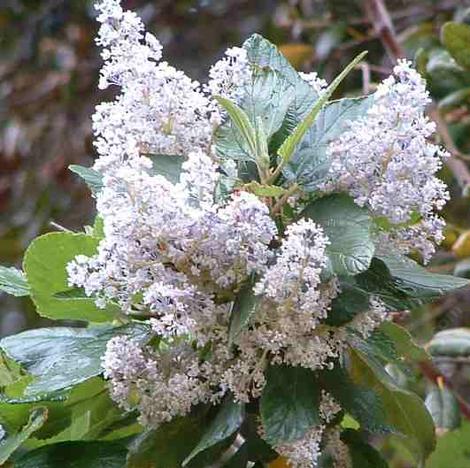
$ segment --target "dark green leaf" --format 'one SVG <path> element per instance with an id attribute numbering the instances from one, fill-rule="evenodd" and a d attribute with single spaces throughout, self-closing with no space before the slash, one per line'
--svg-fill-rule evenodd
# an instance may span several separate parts
<path id="1" fill-rule="evenodd" d="M 279 443 L 294 441 L 302 437 L 311 427 L 320 422 L 319 416 L 320 388 L 313 372 L 306 368 L 284 366 L 269 366 L 267 373 L 267 381 L 260 400 L 260 413 L 266 435 L 266 440 L 273 445 Z"/>
<path id="2" fill-rule="evenodd" d="M 128 468 L 141 468 L 147 466 L 154 468 L 181 468 L 183 462 L 193 449 L 201 438 L 209 422 L 209 415 L 206 408 L 195 408 L 192 413 L 184 417 L 175 417 L 169 422 L 163 424 L 154 430 L 148 430 L 135 438 L 129 448 Z M 196 468 L 208 466 L 221 456 L 219 445 L 197 455 L 188 465 L 189 468 Z"/>
<path id="3" fill-rule="evenodd" d="M 135 323 L 120 327 L 73 328 L 59 327 L 30 330 L 4 338 L 0 342 L 0 347 L 13 359 L 22 365 L 36 379 L 26 388 L 26 393 L 30 395 L 62 389 L 76 384 L 101 373 L 101 358 L 104 353 L 108 340 L 114 336 L 124 335 L 141 342 L 147 341 L 149 337 L 148 327 Z"/>
<path id="4" fill-rule="evenodd" d="M 5 293 L 19 297 L 22 296 L 26 296 L 30 295 L 29 286 L 26 279 L 22 271 L 17 269 L 13 267 L 6 267 L 0 265 L 0 291 L 4 291 Z"/>
<path id="5" fill-rule="evenodd" d="M 413 454 L 417 462 L 421 463 L 432 451 L 435 445 L 435 438 L 433 421 L 422 400 L 415 394 L 398 387 L 393 381 L 381 365 L 379 365 L 365 353 L 355 348 L 350 348 L 350 371 L 353 381 L 357 384 L 365 385 L 379 396 L 385 413 L 385 423 L 403 437 L 403 441 Z"/>
<path id="6" fill-rule="evenodd" d="M 369 444 L 361 437 L 361 433 L 351 429 L 342 432 L 341 439 L 348 446 L 353 468 L 389 468 L 387 463 L 376 449 Z"/>
<path id="7" fill-rule="evenodd" d="M 466 24 L 454 22 L 448 22 L 442 27 L 441 34 L 442 42 L 458 64 L 467 69 L 470 69 L 470 26 Z"/>
<path id="8" fill-rule="evenodd" d="M 253 286 L 252 282 L 249 282 L 240 290 L 233 304 L 231 312 L 229 328 L 229 340 L 232 342 L 248 324 L 252 316 L 256 313 L 256 309 L 259 301 L 258 297 L 254 296 L 253 291 Z"/>
<path id="9" fill-rule="evenodd" d="M 244 418 L 244 405 L 233 401 L 232 397 L 228 397 L 222 404 L 218 413 L 212 421 L 197 445 L 183 462 L 184 467 L 200 453 L 233 435 L 240 427 Z"/>
<path id="10" fill-rule="evenodd" d="M 341 326 L 351 321 L 359 313 L 367 311 L 370 307 L 370 303 L 368 294 L 348 283 L 345 282 L 341 284 L 341 293 L 332 301 L 331 310 L 326 318 L 325 323 L 331 326 Z"/>
<path id="11" fill-rule="evenodd" d="M 70 170 L 80 176 L 86 183 L 90 189 L 93 194 L 97 194 L 103 187 L 103 175 L 99 172 L 91 168 L 84 167 L 79 165 L 70 165 L 69 168 Z"/>
<path id="12" fill-rule="evenodd" d="M 65 300 L 54 297 L 55 293 L 61 293 L 69 288 L 66 269 L 67 264 L 80 254 L 90 257 L 96 253 L 99 239 L 83 234 L 76 234 L 68 232 L 54 232 L 46 234 L 35 239 L 28 248 L 25 255 L 23 264 L 27 279 L 31 289 L 31 296 L 37 308 L 39 314 L 46 317 L 56 319 L 65 319 L 86 320 L 94 322 L 108 321 L 114 318 L 118 310 L 115 306 L 111 306 L 106 309 L 99 309 L 92 298 L 86 299 L 82 298 Z"/>
<path id="13" fill-rule="evenodd" d="M 340 194 L 334 194 L 322 198 L 308 205 L 302 214 L 321 225 L 330 242 L 326 250 L 331 263 L 332 270 L 338 275 L 354 275 L 368 269 L 374 253 L 374 247 L 370 233 L 371 221 L 366 209 L 357 206 L 349 196 Z"/>
<path id="14" fill-rule="evenodd" d="M 123 445 L 111 442 L 91 442 L 66 442 L 45 446 L 27 453 L 15 461 L 14 468 L 125 468 L 127 450 Z"/>
<path id="15" fill-rule="evenodd" d="M 372 98 L 348 98 L 328 103 L 319 114 L 317 118 L 298 145 L 288 164 L 283 168 L 283 174 L 288 180 L 297 182 L 307 191 L 312 191 L 317 189 L 319 183 L 323 181 L 329 169 L 329 161 L 326 154 L 328 144 L 344 132 L 348 122 L 364 115 L 372 103 Z"/>
<path id="16" fill-rule="evenodd" d="M 385 264 L 389 270 L 396 286 L 410 296 L 420 301 L 430 301 L 451 291 L 467 286 L 470 282 L 466 279 L 447 275 L 432 273 L 428 271 L 409 258 L 401 256 L 382 256 L 378 256 Z"/>
<path id="17" fill-rule="evenodd" d="M 17 433 L 9 435 L 0 445 L 0 465 L 3 465 L 9 458 L 15 450 L 19 447 L 36 431 L 42 427 L 47 418 L 47 408 L 37 408 L 32 411 L 26 425 Z"/>
<path id="18" fill-rule="evenodd" d="M 376 394 L 371 390 L 363 386 L 361 382 L 355 383 L 349 376 L 344 369 L 337 365 L 331 370 L 326 370 L 321 373 L 321 382 L 323 387 L 341 404 L 342 408 L 353 416 L 359 423 L 363 429 L 374 433 L 383 434 L 390 432 L 390 428 L 385 420 L 386 417 L 382 403 Z"/>
<path id="19" fill-rule="evenodd" d="M 432 385 L 429 389 L 425 400 L 425 404 L 433 419 L 436 428 L 442 432 L 444 430 L 452 430 L 460 426 L 461 418 L 459 404 L 451 390 L 444 386 Z"/>

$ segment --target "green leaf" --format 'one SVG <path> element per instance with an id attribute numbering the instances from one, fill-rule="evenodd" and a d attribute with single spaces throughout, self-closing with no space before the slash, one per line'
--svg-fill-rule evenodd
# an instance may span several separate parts
<path id="1" fill-rule="evenodd" d="M 96 253 L 99 239 L 83 234 L 78 234 L 67 232 L 53 232 L 36 238 L 30 245 L 26 251 L 23 264 L 27 279 L 31 289 L 31 297 L 37 308 L 39 315 L 54 319 L 64 319 L 85 320 L 95 322 L 111 321 L 119 310 L 111 306 L 106 309 L 99 309 L 95 304 L 93 298 L 83 298 L 66 300 L 55 297 L 54 295 L 69 289 L 66 268 L 67 264 L 80 254 L 90 257 Z"/>
<path id="2" fill-rule="evenodd" d="M 178 155 L 156 154 L 146 154 L 145 156 L 149 157 L 152 162 L 152 167 L 150 171 L 153 175 L 160 175 L 164 177 L 169 181 L 175 184 L 179 182 L 182 169 L 182 165 L 186 158 Z"/>
<path id="3" fill-rule="evenodd" d="M 359 431 L 349 429 L 341 433 L 341 440 L 348 446 L 352 464 L 352 468 L 388 468 L 388 464 L 383 458 L 378 451 L 364 440 Z"/>
<path id="4" fill-rule="evenodd" d="M 369 295 L 361 290 L 346 282 L 341 282 L 341 291 L 337 297 L 333 299 L 331 306 L 331 310 L 325 320 L 325 324 L 332 326 L 340 326 L 349 322 L 358 314 L 370 310 L 370 304 Z"/>
<path id="5" fill-rule="evenodd" d="M 379 330 L 387 336 L 392 341 L 396 351 L 399 355 L 412 362 L 426 361 L 430 359 L 430 357 L 424 349 L 416 343 L 410 333 L 403 327 L 391 321 L 386 321 L 380 325 Z"/>
<path id="6" fill-rule="evenodd" d="M 359 98 L 347 98 L 330 102 L 321 110 L 313 124 L 309 127 L 304 136 L 299 142 L 289 161 L 283 169 L 284 176 L 290 181 L 295 181 L 307 191 L 313 191 L 317 189 L 319 183 L 323 181 L 329 171 L 329 162 L 326 152 L 328 144 L 344 132 L 348 122 L 356 119 L 366 113 L 373 101 L 373 97 L 363 97 Z"/>
<path id="7" fill-rule="evenodd" d="M 319 97 L 318 95 L 310 85 L 304 80 L 300 76 L 285 57 L 280 52 L 276 46 L 258 34 L 254 34 L 246 41 L 243 46 L 247 51 L 248 59 L 254 66 L 264 69 L 268 68 L 285 77 L 292 87 L 289 91 L 288 95 L 290 102 L 287 108 L 284 119 L 280 128 L 272 137 L 270 143 L 270 147 L 271 151 L 276 152 L 279 147 L 286 138 L 305 117 Z M 284 97 L 288 94 L 284 93 Z"/>
<path id="8" fill-rule="evenodd" d="M 95 196 L 98 192 L 100 192 L 103 187 L 103 175 L 99 172 L 91 168 L 84 167 L 79 165 L 70 165 L 68 169 L 80 176 L 86 183 L 90 189 Z"/>
<path id="9" fill-rule="evenodd" d="M 135 438 L 129 447 L 128 468 L 140 468 L 148 466 L 155 468 L 181 468 L 183 462 L 200 440 L 209 422 L 207 408 L 196 407 L 189 415 L 182 417 L 177 417 L 153 430 L 148 430 Z M 196 456 L 187 466 L 191 468 L 197 468 L 211 465 L 215 459 L 220 458 L 220 451 L 226 446 L 219 444 Z"/>
<path id="10" fill-rule="evenodd" d="M 244 152 L 247 160 L 251 160 L 256 161 L 256 152 L 257 148 L 256 141 L 256 132 L 248 116 L 243 109 L 236 104 L 227 99 L 217 95 L 215 98 L 220 105 L 226 110 L 230 117 L 231 121 L 234 125 L 242 139 L 242 140 L 239 144 L 241 148 L 248 148 Z"/>
<path id="11" fill-rule="evenodd" d="M 470 424 L 466 420 L 458 430 L 448 432 L 448 433 L 438 438 L 436 448 L 429 458 L 426 464 L 426 468 L 441 468 L 445 467 L 454 468 L 468 468 L 470 465 L 470 452 L 468 448 L 468 442 L 470 439 Z"/>
<path id="12" fill-rule="evenodd" d="M 311 427 L 320 422 L 319 416 L 320 388 L 313 372 L 307 368 L 284 366 L 269 366 L 267 373 L 267 381 L 260 400 L 260 413 L 267 440 L 271 445 L 286 442 L 290 442 L 301 438 Z"/>
<path id="13" fill-rule="evenodd" d="M 91 442 L 64 442 L 45 446 L 27 453 L 15 461 L 14 468 L 119 468 L 125 468 L 127 449 L 122 444 L 111 442 Z"/>
<path id="14" fill-rule="evenodd" d="M 252 281 L 243 286 L 237 295 L 232 307 L 229 326 L 229 341 L 233 342 L 243 329 L 247 327 L 251 318 L 256 312 L 259 300 L 259 298 L 254 295 Z"/>
<path id="15" fill-rule="evenodd" d="M 380 434 L 384 434 L 388 433 L 392 430 L 385 420 L 386 417 L 382 403 L 376 394 L 371 390 L 367 388 L 360 382 L 355 383 L 342 367 L 338 364 L 333 369 L 321 371 L 320 378 L 323 387 L 340 403 L 342 408 L 346 411 L 360 424 L 361 428 L 370 432 Z"/>
<path id="16" fill-rule="evenodd" d="M 449 292 L 469 285 L 469 280 L 453 276 L 433 273 L 429 272 L 412 260 L 403 256 L 386 256 L 380 255 L 379 257 L 385 264 L 389 270 L 397 287 L 411 297 L 423 302 L 433 300 Z"/>
<path id="17" fill-rule="evenodd" d="M 428 352 L 433 356 L 443 356 L 453 358 L 466 357 L 470 356 L 470 328 L 453 328 L 451 329 L 443 330 L 435 334 L 428 344 L 427 347 Z"/>
<path id="18" fill-rule="evenodd" d="M 6 462 L 15 450 L 19 447 L 36 431 L 42 427 L 47 418 L 47 408 L 37 408 L 31 412 L 28 423 L 18 433 L 10 435 L 0 444 L 0 465 Z"/>
<path id="19" fill-rule="evenodd" d="M 4 291 L 5 293 L 19 297 L 24 296 L 28 296 L 30 293 L 29 286 L 25 277 L 22 271 L 17 269 L 13 267 L 6 267 L 0 265 L 0 291 Z"/>
<path id="20" fill-rule="evenodd" d="M 244 418 L 244 405 L 236 402 L 229 396 L 222 404 L 218 413 L 211 423 L 201 439 L 197 445 L 186 458 L 183 463 L 184 467 L 200 453 L 215 445 L 231 436 L 240 428 Z"/>
<path id="21" fill-rule="evenodd" d="M 388 375 L 382 365 L 378 365 L 375 361 L 356 348 L 350 348 L 350 373 L 353 381 L 366 386 L 377 394 L 381 400 L 386 418 L 385 422 L 403 437 L 403 441 L 414 455 L 417 462 L 421 463 L 432 451 L 435 445 L 435 438 L 433 421 L 422 401 L 416 394 L 398 387 Z"/>
<path id="22" fill-rule="evenodd" d="M 31 395 L 63 389 L 81 382 L 102 372 L 101 362 L 108 340 L 115 336 L 124 335 L 140 342 L 146 342 L 149 338 L 149 330 L 145 325 L 133 323 L 119 327 L 71 328 L 64 327 L 44 328 L 30 330 L 4 338 L 0 342 L 0 346 L 6 353 L 10 357 L 22 365 L 35 379 L 26 389 L 26 394 Z"/>
<path id="23" fill-rule="evenodd" d="M 303 138 L 308 130 L 314 122 L 318 114 L 322 108 L 330 98 L 333 93 L 343 80 L 350 72 L 363 58 L 367 54 L 366 50 L 353 59 L 339 75 L 332 82 L 315 103 L 311 110 L 303 120 L 295 129 L 291 135 L 284 141 L 278 151 L 278 153 L 283 163 L 287 163 L 291 158 L 297 146 Z"/>
<path id="24" fill-rule="evenodd" d="M 461 418 L 459 405 L 454 395 L 451 390 L 444 386 L 432 385 L 429 389 L 425 400 L 425 404 L 433 419 L 436 429 L 441 432 L 447 430 L 452 430 L 460 426 L 461 422 Z"/>
<path id="25" fill-rule="evenodd" d="M 355 275 L 368 269 L 374 253 L 374 246 L 371 236 L 371 221 L 366 209 L 357 206 L 349 196 L 341 194 L 332 194 L 315 201 L 307 206 L 302 215 L 321 225 L 330 242 L 326 249 L 327 254 L 330 260 L 332 271 L 338 275 Z"/>
<path id="26" fill-rule="evenodd" d="M 441 33 L 441 38 L 444 45 L 458 64 L 465 68 L 470 69 L 470 26 L 466 24 L 454 22 L 446 22 L 442 28 Z"/>

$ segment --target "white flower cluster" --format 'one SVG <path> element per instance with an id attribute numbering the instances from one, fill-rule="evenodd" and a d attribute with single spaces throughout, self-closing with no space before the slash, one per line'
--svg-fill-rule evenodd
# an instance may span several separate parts
<path id="1" fill-rule="evenodd" d="M 391 225 L 385 237 L 405 253 L 419 249 L 425 261 L 429 259 L 434 250 L 434 243 L 442 240 L 443 222 L 434 212 L 443 208 L 448 196 L 445 184 L 435 176 L 447 154 L 439 147 L 428 141 L 436 126 L 425 116 L 424 111 L 430 100 L 424 81 L 407 60 L 401 60 L 394 69 L 394 74 L 382 82 L 373 96 L 373 104 L 365 116 L 349 123 L 349 129 L 329 145 L 328 152 L 331 159 L 331 167 L 325 189 L 350 192 L 359 206 L 367 206 L 375 216 L 385 218 Z M 386 241 L 377 243 L 388 245 Z"/>
<path id="2" fill-rule="evenodd" d="M 152 35 L 144 34 L 142 22 L 132 13 L 123 11 L 118 0 L 102 0 L 98 3 L 101 25 L 98 43 L 104 47 L 101 86 L 116 85 L 122 90 L 114 102 L 99 105 L 93 120 L 99 157 L 94 167 L 103 173 L 103 188 L 97 195 L 97 211 L 103 222 L 104 236 L 94 257 L 77 256 L 67 267 L 69 285 L 80 287 L 102 308 L 113 302 L 130 318 L 146 323 L 156 337 L 145 346 L 121 336 L 110 340 L 102 363 L 114 400 L 125 409 L 138 408 L 142 425 L 155 427 L 177 415 L 184 415 L 198 402 L 217 402 L 228 392 L 245 403 L 261 395 L 265 383 L 265 368 L 270 363 L 300 366 L 314 370 L 330 367 L 345 349 L 349 327 L 366 338 L 388 316 L 384 305 L 372 298 L 369 311 L 360 314 L 344 327 L 332 327 L 325 323 L 340 284 L 336 277 L 324 278 L 329 241 L 321 227 L 310 220 L 300 219 L 287 226 L 281 237 L 270 211 L 271 203 L 239 188 L 222 200 L 214 198 L 220 183 L 219 165 L 211 145 L 213 130 L 224 116 L 212 97 L 219 94 L 240 103 L 244 86 L 252 76 L 245 49 L 233 48 L 209 71 L 210 79 L 203 87 L 161 60 L 161 45 Z M 427 237 L 432 230 L 432 210 L 440 208 L 446 192 L 433 176 L 439 165 L 435 147 L 425 141 L 432 129 L 420 110 L 413 109 L 408 101 L 424 106 L 428 99 L 419 77 L 404 62 L 395 69 L 396 76 L 383 83 L 366 118 L 359 120 L 328 149 L 333 160 L 328 190 L 348 190 L 358 203 L 397 224 L 406 223 L 414 209 L 420 214 Z M 340 408 L 329 395 L 323 394 L 321 409 L 322 424 L 310 430 L 301 441 L 277 447 L 296 467 L 310 467 L 317 458 L 326 428 Z M 230 320 L 236 297 L 248 285 L 252 285 L 253 311 L 245 327 L 229 339 Z M 156 173 L 148 153 L 184 158 L 178 182 L 174 182 Z M 414 224 L 402 233 L 397 229 L 390 232 L 414 248 L 418 242 L 409 234 L 418 228 Z M 320 94 L 327 84 L 313 74 L 302 76 Z"/>
<path id="3" fill-rule="evenodd" d="M 318 95 L 322 94 L 323 90 L 324 92 L 328 86 L 328 85 L 327 81 L 323 79 L 318 76 L 317 72 L 308 72 L 310 73 L 299 72 L 300 77 L 310 85 L 315 91 Z"/>

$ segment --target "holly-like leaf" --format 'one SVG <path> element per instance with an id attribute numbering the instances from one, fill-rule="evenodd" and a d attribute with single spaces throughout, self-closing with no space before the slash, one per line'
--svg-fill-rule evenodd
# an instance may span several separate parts
<path id="1" fill-rule="evenodd" d="M 19 297 L 24 296 L 28 296 L 30 293 L 29 286 L 23 272 L 13 267 L 6 267 L 0 265 L 0 290 L 8 294 L 13 295 Z"/>
<path id="2" fill-rule="evenodd" d="M 470 48 L 470 26 L 464 23 L 450 22 L 446 22 L 442 28 L 441 33 L 441 38 L 444 45 L 458 64 L 467 69 L 470 69 L 470 56 L 469 52 Z"/>
<path id="3" fill-rule="evenodd" d="M 452 430 L 460 426 L 461 420 L 460 410 L 458 402 L 451 390 L 444 386 L 435 385 L 431 385 L 426 395 L 425 404 L 433 419 L 436 429 L 441 432 L 448 430 Z"/>
<path id="4" fill-rule="evenodd" d="M 31 292 L 31 297 L 37 308 L 39 315 L 54 319 L 62 319 L 85 320 L 94 322 L 111 321 L 119 310 L 116 306 L 110 306 L 105 309 L 98 308 L 92 298 L 77 298 L 67 299 L 54 297 L 56 293 L 61 293 L 69 289 L 66 268 L 67 264 L 78 255 L 93 256 L 96 252 L 99 240 L 92 236 L 67 232 L 53 232 L 36 238 L 30 245 L 25 254 L 23 265 Z"/>
<path id="5" fill-rule="evenodd" d="M 325 105 L 314 122 L 309 128 L 298 144 L 288 163 L 284 167 L 283 174 L 289 181 L 296 182 L 306 191 L 313 191 L 318 188 L 318 184 L 324 181 L 329 169 L 329 160 L 326 153 L 328 144 L 344 132 L 348 122 L 365 114 L 372 103 L 372 97 L 363 97 L 359 98 L 347 98 L 331 102 Z"/>
<path id="6" fill-rule="evenodd" d="M 244 418 L 244 405 L 236 402 L 229 396 L 222 404 L 220 410 L 210 424 L 197 445 L 186 458 L 183 463 L 183 466 L 187 466 L 190 461 L 194 459 L 197 455 L 223 441 L 234 434 L 241 426 Z"/>
<path id="7" fill-rule="evenodd" d="M 78 441 L 74 442 L 64 442 L 45 446 L 32 451 L 25 454 L 15 461 L 14 468 L 113 468 L 126 468 L 126 462 L 127 448 L 123 445 L 115 442 L 91 441 Z"/>
<path id="8" fill-rule="evenodd" d="M 146 342 L 150 335 L 148 327 L 137 322 L 119 327 L 71 328 L 64 327 L 44 328 L 30 330 L 4 338 L 0 342 L 0 346 L 8 356 L 22 365 L 35 379 L 26 387 L 26 394 L 31 395 L 49 392 L 69 387 L 101 373 L 101 358 L 104 353 L 107 343 L 113 336 L 124 335 L 141 342 Z"/>
<path id="9" fill-rule="evenodd" d="M 333 194 L 315 201 L 307 206 L 302 215 L 321 225 L 330 242 L 326 249 L 331 265 L 331 269 L 338 275 L 355 275 L 368 269 L 374 253 L 374 246 L 371 235 L 371 220 L 366 209 L 357 206 L 349 196 L 341 194 Z"/>
<path id="10" fill-rule="evenodd" d="M 99 172 L 93 169 L 78 165 L 70 165 L 69 170 L 73 172 L 79 176 L 85 181 L 92 193 L 95 195 L 100 192 L 103 187 L 103 175 Z"/>
<path id="11" fill-rule="evenodd" d="M 313 426 L 320 422 L 319 416 L 320 388 L 313 372 L 305 368 L 282 365 L 269 367 L 267 373 L 267 381 L 260 400 L 260 413 L 266 435 L 266 440 L 273 445 L 278 443 L 289 442 L 299 439 Z"/>
<path id="12" fill-rule="evenodd" d="M 9 435 L 0 445 L 0 465 L 3 465 L 17 448 L 21 446 L 32 434 L 43 426 L 47 419 L 47 408 L 41 407 L 33 410 L 31 413 L 27 424 L 17 433 Z"/>

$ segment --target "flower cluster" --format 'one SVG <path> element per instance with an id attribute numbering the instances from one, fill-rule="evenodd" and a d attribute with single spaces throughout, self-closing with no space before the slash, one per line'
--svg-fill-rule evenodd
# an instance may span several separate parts
<path id="1" fill-rule="evenodd" d="M 381 300 L 371 297 L 369 309 L 356 315 L 347 325 L 336 327 L 326 325 L 333 301 L 340 292 L 340 280 L 332 274 L 327 252 L 330 242 L 320 224 L 298 216 L 285 222 L 276 215 L 272 198 L 255 196 L 242 182 L 226 196 L 217 196 L 222 174 L 231 164 L 219 161 L 212 143 L 214 130 L 227 116 L 214 99 L 218 94 L 241 104 L 253 71 L 244 48 L 232 48 L 209 70 L 209 81 L 202 86 L 161 60 L 162 48 L 156 37 L 144 33 L 140 18 L 122 9 L 118 0 L 101 0 L 98 4 L 100 27 L 98 43 L 104 47 L 100 86 L 117 85 L 121 92 L 114 101 L 99 105 L 93 120 L 99 157 L 94 165 L 103 175 L 103 187 L 96 196 L 98 214 L 102 218 L 104 236 L 94 257 L 77 256 L 67 267 L 69 285 L 82 288 L 101 307 L 117 303 L 125 320 L 138 320 L 147 324 L 155 338 L 144 346 L 121 335 L 110 340 L 103 361 L 105 377 L 109 379 L 112 397 L 124 410 L 138 409 L 142 425 L 153 427 L 189 411 L 200 402 L 217 403 L 229 391 L 237 401 L 249 402 L 263 393 L 266 366 L 273 364 L 300 366 L 314 371 L 331 367 L 345 350 L 350 330 L 366 338 L 389 315 Z M 434 128 L 422 114 L 428 99 L 422 79 L 403 61 L 395 69 L 395 74 L 381 84 L 365 117 L 349 124 L 349 129 L 330 145 L 331 169 L 323 190 L 348 192 L 360 206 L 367 206 L 374 216 L 387 219 L 392 228 L 377 235 L 385 235 L 406 251 L 418 248 L 427 256 L 429 239 L 437 239 L 442 225 L 432 212 L 441 208 L 447 196 L 444 186 L 434 177 L 442 152 L 426 140 Z M 326 435 L 332 445 L 340 447 L 341 442 L 328 425 L 342 408 L 324 391 L 320 407 L 321 425 L 311 428 L 302 439 L 275 448 L 296 467 L 314 467 Z M 249 290 L 251 312 L 245 325 L 234 335 L 231 329 L 231 316 L 242 291 Z M 158 173 L 158 155 L 173 158 L 182 166 L 178 178 L 171 180 Z M 327 85 L 315 73 L 301 76 L 320 95 Z M 302 197 L 293 197 L 296 214 L 301 212 Z M 231 178 L 238 171 L 231 167 Z"/>
<path id="2" fill-rule="evenodd" d="M 402 252 L 407 253 L 413 250 L 420 250 L 424 260 L 428 260 L 434 251 L 433 243 L 442 241 L 443 221 L 435 215 L 435 211 L 442 209 L 448 197 L 445 184 L 434 176 L 447 154 L 439 147 L 428 141 L 435 129 L 435 124 L 425 116 L 424 111 L 430 100 L 424 81 L 407 60 L 400 60 L 394 69 L 394 74 L 383 81 L 373 96 L 373 102 L 365 117 L 350 122 L 348 130 L 329 145 L 328 150 L 331 161 L 329 178 L 323 189 L 349 192 L 358 205 L 368 207 L 375 216 L 385 218 L 390 225 L 385 236 Z"/>

